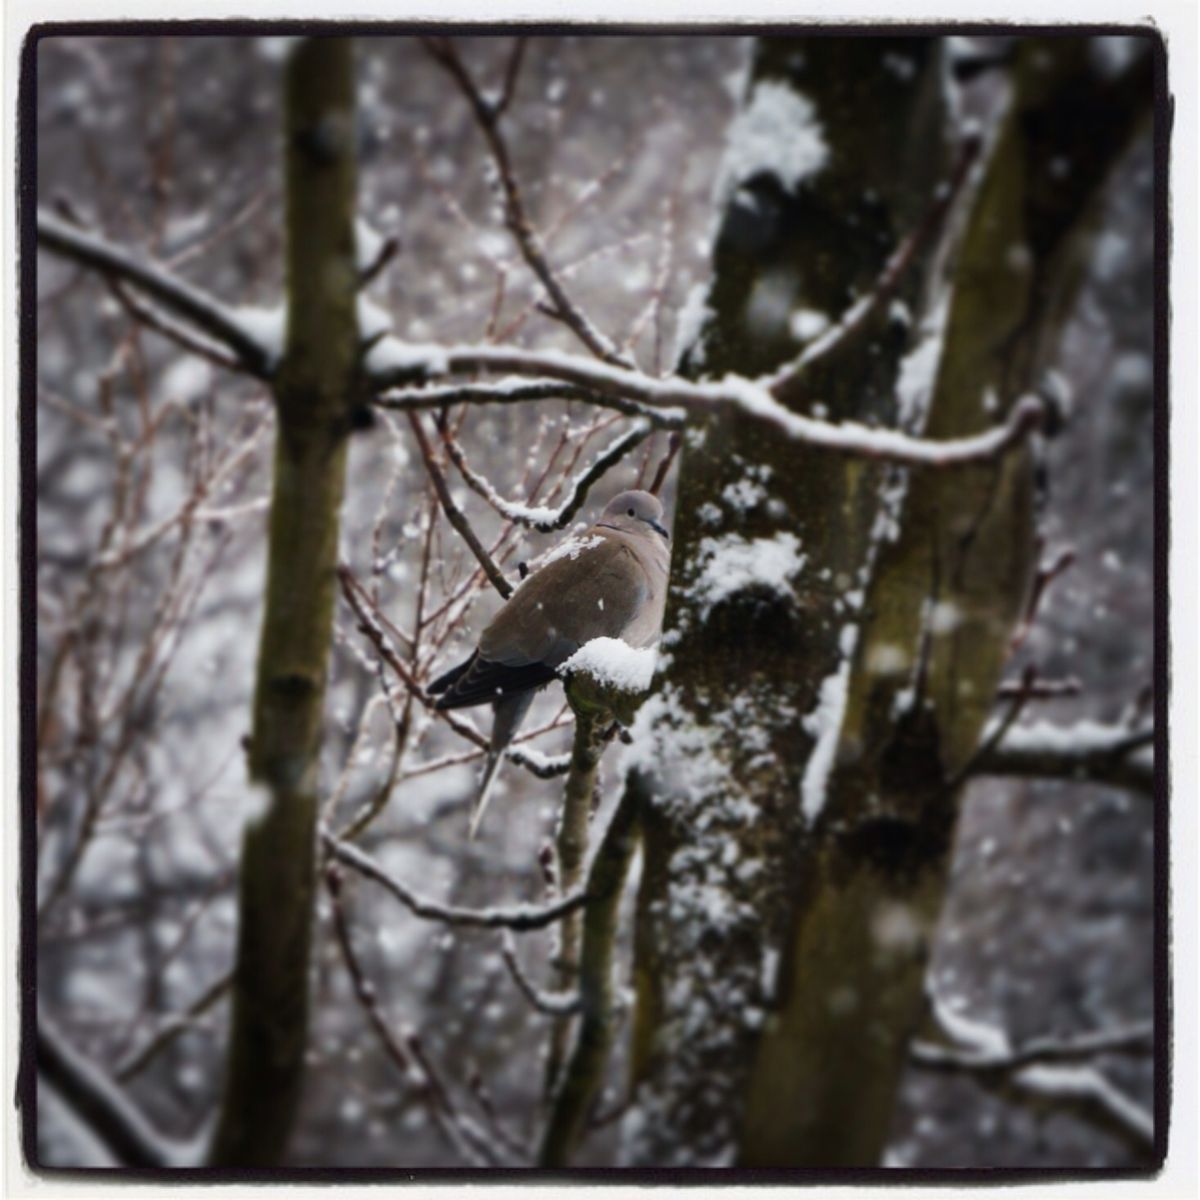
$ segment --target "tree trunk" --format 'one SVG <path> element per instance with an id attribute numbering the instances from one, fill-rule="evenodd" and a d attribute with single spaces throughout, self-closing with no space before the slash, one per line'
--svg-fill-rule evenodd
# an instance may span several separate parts
<path id="1" fill-rule="evenodd" d="M 787 444 L 733 415 L 716 418 L 687 442 L 681 474 L 663 676 L 641 722 L 654 794 L 644 820 L 645 858 L 636 932 L 635 1106 L 625 1124 L 625 1155 L 634 1163 L 868 1167 L 880 1161 L 913 1026 L 921 1013 L 926 949 L 943 900 L 961 776 L 988 714 L 1033 563 L 1033 469 L 1027 452 L 968 469 L 906 473 Z M 910 271 L 900 295 L 913 321 L 895 306 L 788 401 L 800 410 L 822 403 L 833 418 L 876 419 L 948 438 L 994 425 L 1045 366 L 1077 278 L 1078 233 L 1106 171 L 1150 98 L 1148 69 L 1106 80 L 1079 40 L 1022 43 L 1011 108 L 984 166 L 949 280 Z M 910 39 L 764 41 L 755 55 L 743 132 L 763 108 L 806 121 L 808 175 L 786 189 L 774 173 L 741 179 L 722 217 L 706 323 L 687 363 L 692 373 L 756 375 L 796 355 L 791 333 L 833 319 L 870 286 L 890 251 L 917 221 L 947 165 L 941 44 Z M 1062 156 L 1072 168 L 1048 186 Z M 916 368 L 931 350 L 922 390 Z"/>
<path id="2" fill-rule="evenodd" d="M 309 956 L 313 904 L 319 748 L 335 595 L 339 518 L 359 350 L 355 240 L 355 118 L 352 43 L 344 38 L 315 38 L 299 44 L 286 67 L 287 313 L 286 347 L 274 384 L 278 424 L 269 530 L 268 571 L 249 754 L 250 781 L 265 792 L 265 812 L 247 826 L 240 867 L 239 918 L 230 1045 L 222 1108 L 210 1156 L 216 1166 L 253 1166 L 277 1164 L 283 1153 L 300 1098 L 307 1031 Z"/>

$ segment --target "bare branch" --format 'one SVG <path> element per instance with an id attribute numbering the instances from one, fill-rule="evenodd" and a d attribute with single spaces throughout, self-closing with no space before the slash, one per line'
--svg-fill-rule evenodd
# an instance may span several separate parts
<path id="1" fill-rule="evenodd" d="M 408 416 L 428 472 L 448 520 L 464 539 L 492 584 L 504 599 L 508 599 L 515 590 L 495 563 L 471 526 L 465 515 L 452 498 L 444 476 L 435 460 L 431 446 L 423 428 L 418 414 L 410 412 Z"/>
<path id="2" fill-rule="evenodd" d="M 188 1030 L 196 1027 L 197 1020 L 227 994 L 232 982 L 232 971 L 228 971 L 219 977 L 190 1004 L 183 1010 L 166 1018 L 155 1032 L 139 1047 L 132 1051 L 116 1065 L 115 1074 L 118 1080 L 124 1082 L 138 1074 L 164 1049 L 180 1035 Z"/>
<path id="3" fill-rule="evenodd" d="M 327 830 L 321 832 L 322 843 L 331 855 L 385 888 L 416 916 L 456 926 L 497 929 L 505 928 L 520 932 L 546 928 L 587 903 L 585 892 L 577 891 L 551 904 L 543 906 L 527 905 L 473 909 L 444 905 L 420 896 L 390 875 L 371 857 L 353 846 L 338 839 Z"/>
<path id="4" fill-rule="evenodd" d="M 500 131 L 498 119 L 512 96 L 502 97 L 501 104 L 491 104 L 482 95 L 458 56 L 450 40 L 445 38 L 423 38 L 423 43 L 430 54 L 452 77 L 469 104 L 479 127 L 484 136 L 497 171 L 505 202 L 506 222 L 527 264 L 545 288 L 561 318 L 596 357 L 607 363 L 631 368 L 634 364 L 630 358 L 619 351 L 609 338 L 597 329 L 569 297 L 547 258 L 544 246 L 526 211 L 523 198 L 513 170 L 506 142 Z"/>

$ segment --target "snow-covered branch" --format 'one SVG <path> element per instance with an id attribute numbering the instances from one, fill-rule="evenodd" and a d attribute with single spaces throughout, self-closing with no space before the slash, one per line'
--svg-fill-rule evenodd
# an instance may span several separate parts
<path id="1" fill-rule="evenodd" d="M 332 856 L 383 887 L 418 917 L 457 926 L 511 930 L 521 932 L 544 928 L 560 920 L 587 903 L 585 892 L 577 891 L 550 904 L 542 906 L 524 904 L 507 907 L 476 909 L 445 905 L 421 896 L 386 872 L 373 858 L 325 830 L 321 835 L 322 843 Z"/>
<path id="2" fill-rule="evenodd" d="M 915 1064 L 932 1071 L 969 1072 L 989 1086 L 1026 1093 L 1042 1100 L 1077 1103 L 1086 1115 L 1096 1116 L 1123 1137 L 1144 1150 L 1154 1145 L 1154 1115 L 1110 1082 L 1095 1066 L 1067 1061 L 1104 1053 L 1146 1052 L 1153 1046 L 1153 1022 L 1137 1022 L 1074 1035 L 1039 1037 L 1014 1047 L 1006 1031 L 953 1011 L 933 993 L 929 997 L 932 1021 L 950 1041 L 946 1043 L 920 1041 L 913 1044 L 910 1055 Z"/>
<path id="3" fill-rule="evenodd" d="M 447 451 L 468 485 L 504 518 L 517 524 L 545 533 L 563 529 L 571 522 L 585 502 L 592 486 L 653 432 L 652 424 L 640 418 L 632 428 L 619 436 L 596 457 L 594 461 L 576 475 L 569 485 L 566 498 L 556 507 L 527 505 L 506 499 L 499 494 L 488 480 L 473 470 L 466 461 L 460 446 L 447 432 L 443 438 Z"/>
<path id="4" fill-rule="evenodd" d="M 46 249 L 93 268 L 146 294 L 174 315 L 190 322 L 210 337 L 229 348 L 248 372 L 264 378 L 269 377 L 280 348 L 254 328 L 254 321 L 145 256 L 113 243 L 100 236 L 83 230 L 45 210 L 38 210 L 37 221 L 39 244 Z"/>
<path id="5" fill-rule="evenodd" d="M 978 155 L 981 144 L 976 136 L 964 142 L 951 176 L 937 191 L 917 226 L 900 244 L 888 260 L 873 287 L 835 323 L 808 344 L 797 358 L 782 367 L 764 383 L 775 396 L 781 396 L 795 387 L 812 367 L 853 346 L 887 302 L 891 299 L 910 268 L 936 241 Z"/>
<path id="6" fill-rule="evenodd" d="M 677 429 L 683 424 L 684 413 L 646 407 L 623 397 L 553 380 L 526 379 L 519 376 L 488 381 L 436 386 L 396 388 L 376 397 L 374 402 L 378 407 L 403 411 L 439 410 L 453 404 L 508 404 L 532 401 L 581 401 L 622 412 L 630 416 L 641 417 L 653 423 L 656 428 Z"/>
<path id="7" fill-rule="evenodd" d="M 489 372 L 536 378 L 548 396 L 547 381 L 566 384 L 614 402 L 631 403 L 659 413 L 659 421 L 674 424 L 686 413 L 705 416 L 730 406 L 770 424 L 795 441 L 850 455 L 912 466 L 946 467 L 993 460 L 1022 439 L 1041 421 L 1042 403 L 1030 395 L 1018 401 L 1005 423 L 973 436 L 937 441 L 851 422 L 835 424 L 791 411 L 772 395 L 769 382 L 728 375 L 721 381 L 692 382 L 676 377 L 656 378 L 629 367 L 556 352 L 540 352 L 494 345 L 444 347 L 405 343 L 385 333 L 367 353 L 364 368 L 375 392 L 461 374 Z M 233 351 L 248 371 L 267 379 L 279 355 L 282 322 L 272 313 L 269 330 L 263 314 L 231 308 L 157 264 L 45 212 L 38 213 L 38 231 L 42 246 L 131 284 Z M 384 401 L 393 408 L 434 407 L 449 402 L 446 393 L 421 397 L 417 390 Z M 482 386 L 471 393 L 457 388 L 458 398 L 478 403 L 511 400 L 513 395 Z"/>
<path id="8" fill-rule="evenodd" d="M 101 1069 L 75 1050 L 48 1014 L 39 1010 L 37 1018 L 37 1067 L 40 1075 L 74 1111 L 123 1166 L 161 1168 L 195 1166 L 202 1160 L 200 1144 L 185 1143 L 168 1138 L 156 1131 L 123 1091 Z"/>
<path id="9" fill-rule="evenodd" d="M 525 972 L 518 958 L 514 939 L 509 931 L 504 931 L 501 949 L 502 957 L 516 985 L 532 1007 L 545 1014 L 559 1017 L 572 1015 L 580 1011 L 580 998 L 577 992 L 549 992 L 537 987 Z"/>
<path id="10" fill-rule="evenodd" d="M 1058 779 L 1097 783 L 1152 794 L 1154 783 L 1153 729 L 1131 730 L 1128 726 L 1084 720 L 1071 725 L 1058 725 L 1046 721 L 1010 727 L 999 742 L 984 753 L 973 766 L 972 774 Z"/>
<path id="11" fill-rule="evenodd" d="M 1031 394 L 1016 402 L 1006 422 L 976 435 L 943 440 L 923 439 L 894 430 L 875 428 L 852 422 L 836 424 L 791 411 L 778 401 L 762 383 L 731 374 L 718 381 L 692 382 L 675 376 L 662 378 L 565 353 L 488 345 L 462 345 L 445 348 L 417 345 L 410 347 L 391 337 L 383 344 L 387 353 L 369 356 L 366 365 L 373 389 L 380 392 L 413 382 L 416 362 L 427 379 L 480 372 L 554 379 L 605 395 L 624 398 L 658 410 L 680 410 L 703 417 L 731 407 L 771 425 L 793 440 L 839 453 L 911 466 L 948 467 L 992 460 L 1023 439 L 1042 420 L 1043 404 Z M 386 365 L 394 358 L 398 365 L 394 370 Z"/>

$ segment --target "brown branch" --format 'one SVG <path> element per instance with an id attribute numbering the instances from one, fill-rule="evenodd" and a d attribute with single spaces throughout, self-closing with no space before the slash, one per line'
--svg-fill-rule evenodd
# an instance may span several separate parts
<path id="1" fill-rule="evenodd" d="M 447 518 L 467 544 L 492 584 L 504 599 L 508 599 L 515 590 L 502 573 L 474 531 L 462 510 L 453 500 L 444 476 L 435 460 L 431 446 L 417 414 L 410 412 L 408 417 L 427 469 Z"/>
<path id="2" fill-rule="evenodd" d="M 498 174 L 505 201 L 506 222 L 527 264 L 545 288 L 561 318 L 596 357 L 610 364 L 633 367 L 632 361 L 618 350 L 609 339 L 594 326 L 567 294 L 546 256 L 543 244 L 526 211 L 522 195 L 514 173 L 506 141 L 500 131 L 499 120 L 503 107 L 484 98 L 448 38 L 423 38 L 422 43 L 430 55 L 453 79 L 468 102 L 477 124 L 485 139 Z M 509 102 L 502 97 L 504 106 Z"/>

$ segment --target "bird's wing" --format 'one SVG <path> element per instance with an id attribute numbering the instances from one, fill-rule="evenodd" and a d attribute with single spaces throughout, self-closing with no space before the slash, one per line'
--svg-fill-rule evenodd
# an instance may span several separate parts
<path id="1" fill-rule="evenodd" d="M 557 667 L 586 642 L 598 637 L 619 637 L 636 618 L 650 594 L 650 580 L 627 538 L 594 533 L 582 537 L 571 551 L 556 555 L 524 582 L 484 631 L 479 644 L 480 657 L 512 668 L 540 664 Z"/>

